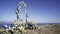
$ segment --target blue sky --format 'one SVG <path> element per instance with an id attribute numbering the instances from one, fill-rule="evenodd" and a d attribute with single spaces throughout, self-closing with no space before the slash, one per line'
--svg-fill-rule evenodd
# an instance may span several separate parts
<path id="1" fill-rule="evenodd" d="M 0 21 L 11 21 L 16 20 L 16 13 L 15 15 L 16 7 L 17 7 L 19 2 L 21 1 L 25 1 L 27 5 L 28 10 L 29 12 L 28 11 L 29 14 L 28 15 L 30 20 L 34 20 L 35 22 L 44 23 L 60 23 L 60 0 L 0 0 Z M 25 15 L 24 8 L 22 5 L 21 9 L 21 13 L 20 18 L 24 20 L 25 19 Z"/>

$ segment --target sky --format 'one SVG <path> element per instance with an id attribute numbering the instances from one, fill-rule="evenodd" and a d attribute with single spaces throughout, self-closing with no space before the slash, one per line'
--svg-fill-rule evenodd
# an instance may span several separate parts
<path id="1" fill-rule="evenodd" d="M 38 23 L 60 23 L 60 0 L 0 0 L 0 21 L 12 21 L 16 20 L 16 16 L 15 12 L 19 2 L 22 1 L 24 1 L 26 3 L 28 10 L 29 21 L 30 20 L 32 20 Z M 25 22 L 25 9 L 23 5 L 21 8 L 20 19 L 23 19 Z"/>

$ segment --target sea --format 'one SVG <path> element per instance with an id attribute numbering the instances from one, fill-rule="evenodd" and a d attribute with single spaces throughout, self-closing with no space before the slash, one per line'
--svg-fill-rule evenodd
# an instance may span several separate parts
<path id="1" fill-rule="evenodd" d="M 7 28 L 10 26 L 11 27 L 13 27 L 13 24 L 12 23 L 8 21 L 3 21 L 5 22 L 0 22 L 0 28 L 6 29 Z M 36 25 L 40 26 L 48 24 L 50 25 L 53 24 L 60 24 L 60 23 L 36 23 Z M 24 24 L 25 24 L 25 23 L 24 22 Z"/>

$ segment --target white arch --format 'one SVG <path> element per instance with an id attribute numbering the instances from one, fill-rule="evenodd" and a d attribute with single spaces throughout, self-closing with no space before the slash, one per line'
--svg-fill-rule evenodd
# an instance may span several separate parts
<path id="1" fill-rule="evenodd" d="M 27 8 L 27 6 L 25 2 L 24 1 L 20 1 L 22 2 L 19 2 L 18 6 L 18 10 L 20 10 L 21 6 L 25 6 L 23 7 Z"/>
<path id="2" fill-rule="evenodd" d="M 18 2 L 20 3 L 18 4 L 16 13 L 17 15 L 17 21 L 19 19 L 20 11 L 21 6 L 24 6 L 26 15 L 26 23 L 28 19 L 28 14 L 27 7 L 26 3 L 24 1 L 20 1 L 22 2 Z"/>

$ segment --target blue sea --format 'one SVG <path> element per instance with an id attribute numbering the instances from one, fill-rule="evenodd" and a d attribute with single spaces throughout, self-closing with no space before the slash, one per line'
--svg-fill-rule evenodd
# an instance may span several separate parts
<path id="1" fill-rule="evenodd" d="M 6 28 L 5 25 L 12 27 L 13 26 L 11 22 L 0 22 L 0 28 L 6 29 L 4 28 Z M 60 24 L 60 23 L 35 23 L 39 26 L 46 25 L 47 24 L 51 25 L 52 24 Z M 25 23 L 24 22 L 24 24 L 25 24 Z"/>

